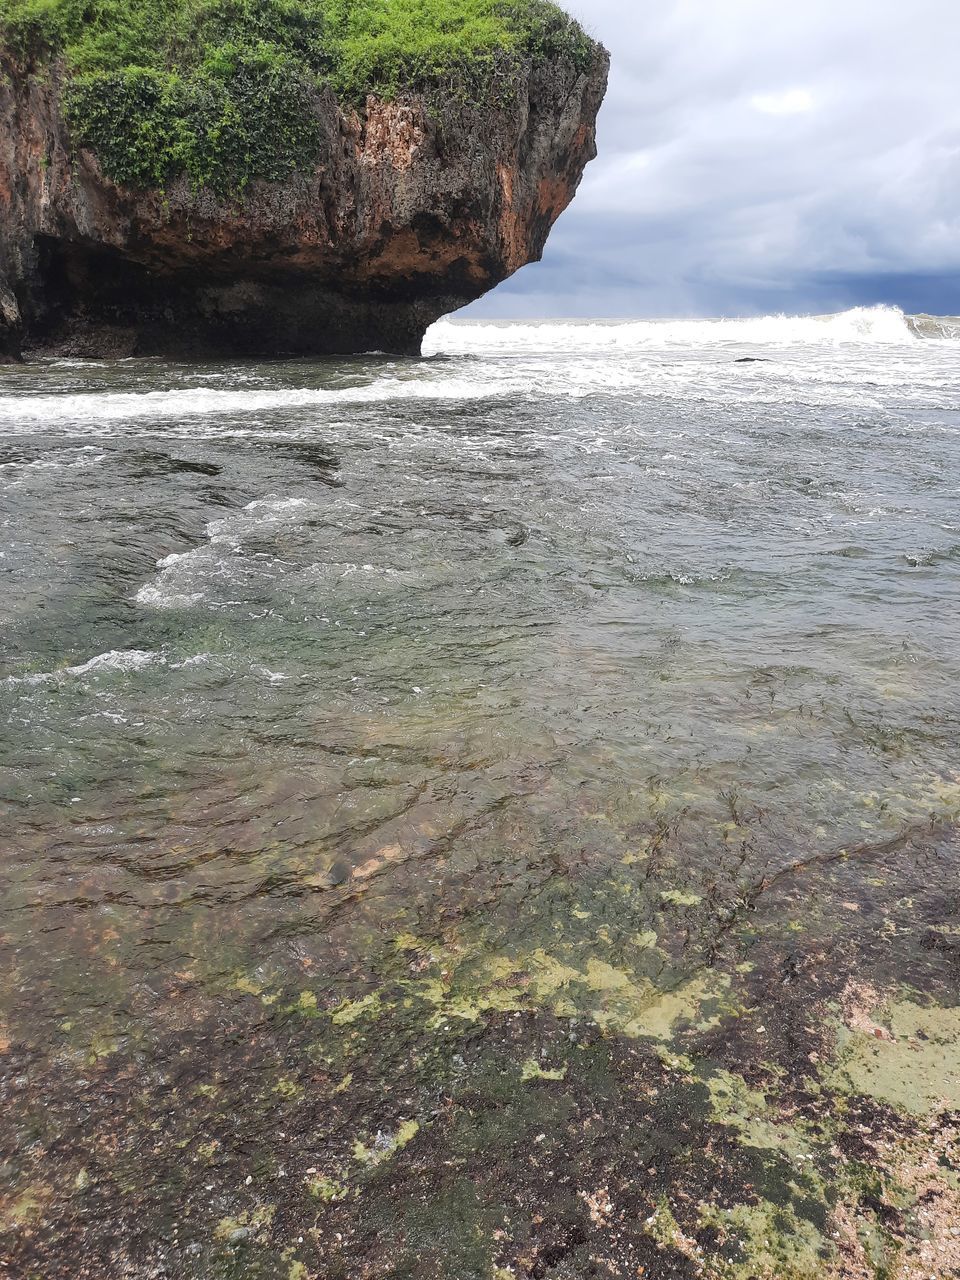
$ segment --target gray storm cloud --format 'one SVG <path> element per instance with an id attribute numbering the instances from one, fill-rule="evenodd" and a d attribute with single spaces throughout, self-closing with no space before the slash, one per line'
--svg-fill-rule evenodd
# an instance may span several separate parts
<path id="1" fill-rule="evenodd" d="M 555 229 L 545 257 L 470 311 L 481 315 L 719 315 L 775 310 L 825 310 L 862 302 L 895 301 L 908 308 L 960 312 L 960 101 L 956 65 L 960 41 L 960 5 L 954 0 L 806 0 L 803 5 L 764 0 L 574 1 L 567 6 L 614 54 L 610 91 L 601 119 L 599 159 L 588 172 L 577 200 Z"/>

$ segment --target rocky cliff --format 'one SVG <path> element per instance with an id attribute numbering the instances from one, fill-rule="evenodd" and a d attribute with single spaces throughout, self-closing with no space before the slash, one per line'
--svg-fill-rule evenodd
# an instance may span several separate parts
<path id="1" fill-rule="evenodd" d="M 608 55 L 595 45 L 586 68 L 561 61 L 527 66 L 509 93 L 478 103 L 441 105 L 425 96 L 367 97 L 365 105 L 342 107 L 331 89 L 319 85 L 310 100 L 321 137 L 316 164 L 279 182 L 254 181 L 241 193 L 226 197 L 176 174 L 161 188 L 124 186 L 106 177 L 97 152 L 72 136 L 63 100 L 67 74 L 61 60 L 39 68 L 0 54 L 0 357 L 42 351 L 85 356 L 345 353 L 372 350 L 416 354 L 426 328 L 439 317 L 472 301 L 542 253 L 550 229 L 577 189 L 585 166 L 595 155 L 595 121 L 606 87 Z"/>

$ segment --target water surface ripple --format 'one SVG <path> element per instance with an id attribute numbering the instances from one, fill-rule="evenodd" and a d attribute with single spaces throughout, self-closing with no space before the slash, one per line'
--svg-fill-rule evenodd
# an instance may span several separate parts
<path id="1" fill-rule="evenodd" d="M 0 640 L 3 1042 L 23 1046 L 37 1068 L 129 1052 L 144 1073 L 163 1069 L 193 1015 L 225 1028 L 251 1001 L 310 999 L 319 1010 L 352 1008 L 375 993 L 406 938 L 417 954 L 405 983 L 435 962 L 444 984 L 497 960 L 509 985 L 512 964 L 537 991 L 539 955 L 582 975 L 598 957 L 657 998 L 723 966 L 724 943 L 759 893 L 800 867 L 950 828 L 960 804 L 960 329 L 881 310 L 824 320 L 661 325 L 437 325 L 419 362 L 375 356 L 340 361 L 212 364 L 50 362 L 0 370 Z M 831 870 L 839 898 L 858 901 L 868 873 L 855 857 Z M 595 983 L 586 1007 L 551 1005 L 564 1018 L 607 999 Z M 83 1127 L 81 1103 L 70 1099 L 59 1123 Z M 169 1274 L 201 1275 L 181 1259 Z"/>

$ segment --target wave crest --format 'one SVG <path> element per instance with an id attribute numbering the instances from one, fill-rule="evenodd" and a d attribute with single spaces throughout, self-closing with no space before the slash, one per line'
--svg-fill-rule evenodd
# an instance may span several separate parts
<path id="1" fill-rule="evenodd" d="M 914 343 L 919 336 L 960 337 L 960 323 L 947 320 L 935 335 L 927 317 L 909 317 L 897 307 L 858 307 L 836 314 L 809 316 L 775 315 L 744 319 L 611 321 L 605 322 L 481 322 L 440 320 L 427 334 L 423 353 L 454 355 L 569 350 L 588 351 L 727 344 L 751 346 L 829 344 L 902 345 Z M 919 319 L 927 323 L 922 332 L 913 323 Z"/>

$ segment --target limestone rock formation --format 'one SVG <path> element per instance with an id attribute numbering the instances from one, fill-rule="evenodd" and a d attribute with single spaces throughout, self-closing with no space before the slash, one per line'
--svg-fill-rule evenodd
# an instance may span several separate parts
<path id="1" fill-rule="evenodd" d="M 542 253 L 550 229 L 577 190 L 585 165 L 596 155 L 595 124 L 606 86 L 609 55 L 596 45 L 586 72 L 561 63 L 532 66 L 508 101 L 439 107 L 411 94 L 389 102 L 369 96 L 363 109 L 342 107 L 329 89 L 317 89 L 313 105 L 323 133 L 319 164 L 281 183 L 253 182 L 240 198 L 223 198 L 177 177 L 163 190 L 125 188 L 106 178 L 95 151 L 72 146 L 63 105 L 64 69 L 57 63 L 36 74 L 7 55 L 0 56 L 0 359 L 40 351 L 86 356 L 166 354 L 176 356 L 345 353 L 374 350 L 415 354 L 431 322 L 475 299 Z"/>

